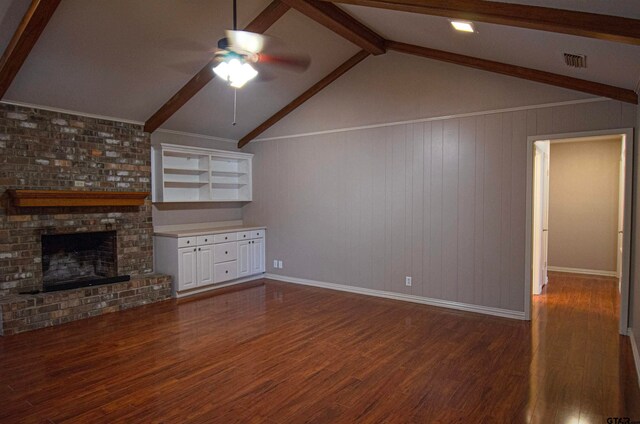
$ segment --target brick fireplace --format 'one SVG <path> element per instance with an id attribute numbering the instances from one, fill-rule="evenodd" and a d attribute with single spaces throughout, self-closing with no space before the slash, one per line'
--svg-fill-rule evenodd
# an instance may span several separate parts
<path id="1" fill-rule="evenodd" d="M 170 294 L 170 281 L 168 277 L 151 274 L 153 261 L 151 204 L 148 198 L 142 206 L 48 207 L 13 207 L 5 191 L 11 189 L 74 190 L 81 191 L 150 192 L 150 139 L 140 125 L 67 114 L 0 103 L 0 195 L 2 202 L 0 217 L 0 329 L 5 335 L 56 324 L 97 314 L 168 298 Z M 82 288 L 53 293 L 42 293 L 29 296 L 20 293 L 44 290 L 45 270 L 51 267 L 52 253 L 43 250 L 43 240 L 56 235 L 84 234 L 89 232 L 118 234 L 113 240 L 115 253 L 112 275 L 117 276 L 131 276 L 131 281 L 91 288 Z M 79 299 L 77 310 L 66 310 L 69 305 L 64 299 Z M 88 257 L 81 260 L 87 272 L 90 266 Z M 58 263 L 62 257 L 58 248 Z M 68 265 L 82 268 L 82 264 Z"/>
<path id="2" fill-rule="evenodd" d="M 48 292 L 74 288 L 88 287 L 124 281 L 129 281 L 130 275 L 118 275 L 117 264 L 117 231 L 105 231 L 103 232 L 88 232 L 64 234 L 51 234 L 43 235 L 41 239 L 42 249 L 42 255 L 43 291 Z"/>

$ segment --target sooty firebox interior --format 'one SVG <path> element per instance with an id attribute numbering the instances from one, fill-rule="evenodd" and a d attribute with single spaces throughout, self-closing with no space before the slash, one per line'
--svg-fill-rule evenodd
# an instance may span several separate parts
<path id="1" fill-rule="evenodd" d="M 94 232 L 67 234 L 42 235 L 42 254 L 43 288 L 45 292 L 112 283 L 129 280 L 130 276 L 117 276 L 117 231 L 106 231 L 104 232 Z"/>

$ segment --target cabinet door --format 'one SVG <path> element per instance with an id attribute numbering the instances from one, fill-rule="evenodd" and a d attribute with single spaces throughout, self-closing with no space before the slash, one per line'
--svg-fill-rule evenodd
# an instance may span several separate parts
<path id="1" fill-rule="evenodd" d="M 196 287 L 198 279 L 196 267 L 197 261 L 197 249 L 193 247 L 184 248 L 178 249 L 179 259 L 178 286 L 178 290 L 187 290 Z"/>
<path id="2" fill-rule="evenodd" d="M 199 286 L 206 285 L 214 283 L 214 250 L 212 245 L 198 247 L 197 258 L 197 285 Z"/>
<path id="3" fill-rule="evenodd" d="M 250 247 L 252 246 L 248 240 L 238 242 L 238 277 L 242 277 L 247 276 L 251 274 L 251 260 L 250 262 L 251 252 Z"/>
<path id="4" fill-rule="evenodd" d="M 257 274 L 265 272 L 265 260 L 264 239 L 255 239 L 251 241 L 250 247 L 251 249 L 250 255 L 251 269 L 251 274 Z"/>

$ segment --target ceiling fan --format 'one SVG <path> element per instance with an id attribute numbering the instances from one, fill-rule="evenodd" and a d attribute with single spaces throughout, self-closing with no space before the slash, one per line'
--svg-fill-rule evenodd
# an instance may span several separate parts
<path id="1" fill-rule="evenodd" d="M 218 40 L 218 48 L 214 55 L 216 65 L 212 68 L 216 75 L 227 82 L 233 88 L 240 88 L 262 72 L 269 73 L 265 68 L 271 66 L 281 67 L 303 73 L 309 66 L 310 62 L 309 56 L 305 54 L 297 54 L 282 52 L 282 43 L 272 37 L 265 36 L 261 34 L 237 30 L 237 0 L 233 0 L 233 30 L 226 31 L 226 37 Z"/>

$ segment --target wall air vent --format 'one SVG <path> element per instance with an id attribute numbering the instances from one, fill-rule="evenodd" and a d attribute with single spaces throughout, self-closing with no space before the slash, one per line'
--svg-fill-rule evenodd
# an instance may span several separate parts
<path id="1" fill-rule="evenodd" d="M 587 59 L 586 55 L 578 55 L 574 54 L 564 53 L 564 60 L 566 65 L 570 67 L 579 68 L 586 68 L 587 66 Z"/>

